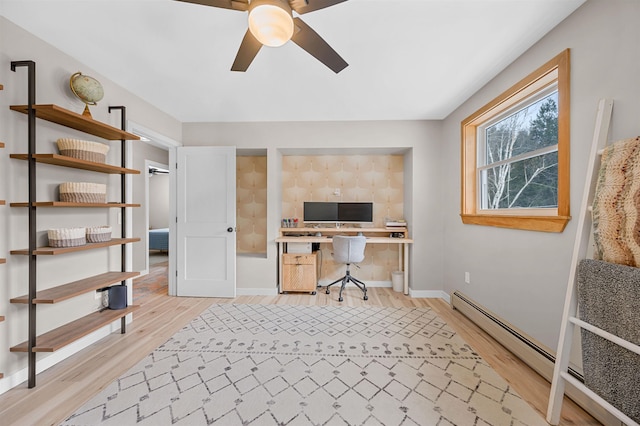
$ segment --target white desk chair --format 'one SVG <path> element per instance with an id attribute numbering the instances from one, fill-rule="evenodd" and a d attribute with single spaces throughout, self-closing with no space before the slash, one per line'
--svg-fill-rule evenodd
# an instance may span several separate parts
<path id="1" fill-rule="evenodd" d="M 334 261 L 346 264 L 346 275 L 326 286 L 326 294 L 330 294 L 330 287 L 335 284 L 341 282 L 341 286 L 339 294 L 339 302 L 343 301 L 342 293 L 347 283 L 352 282 L 363 291 L 364 295 L 363 299 L 368 300 L 366 285 L 361 281 L 350 275 L 350 263 L 358 263 L 364 260 L 364 254 L 366 243 L 366 237 L 362 236 L 341 236 L 335 235 L 332 240 Z"/>

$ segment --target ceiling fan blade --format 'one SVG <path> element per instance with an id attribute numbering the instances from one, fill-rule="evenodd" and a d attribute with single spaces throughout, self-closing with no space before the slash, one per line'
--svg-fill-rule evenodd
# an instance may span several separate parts
<path id="1" fill-rule="evenodd" d="M 328 67 L 336 73 L 338 73 L 348 66 L 346 62 L 335 50 L 310 27 L 299 18 L 294 18 L 295 29 L 291 40 Z"/>
<path id="2" fill-rule="evenodd" d="M 176 1 L 180 1 L 188 3 L 196 4 L 214 7 L 236 10 L 243 11 L 247 11 L 249 5 L 247 0 L 174 0 Z"/>
<path id="3" fill-rule="evenodd" d="M 289 3 L 292 9 L 296 11 L 300 15 L 310 12 L 328 7 L 347 1 L 348 0 L 289 0 Z"/>
<path id="4" fill-rule="evenodd" d="M 160 169 L 152 167 L 151 166 L 148 170 L 151 175 L 164 174 L 168 174 L 171 173 L 167 170 Z"/>
<path id="5" fill-rule="evenodd" d="M 231 71 L 238 71 L 242 72 L 246 71 L 262 46 L 262 45 L 253 35 L 249 30 L 247 30 L 241 44 L 231 69 Z"/>

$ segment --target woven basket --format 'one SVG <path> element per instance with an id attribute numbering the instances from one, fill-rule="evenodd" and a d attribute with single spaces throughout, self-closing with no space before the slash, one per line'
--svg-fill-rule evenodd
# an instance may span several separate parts
<path id="1" fill-rule="evenodd" d="M 105 163 L 106 155 L 110 148 L 109 146 L 101 143 L 81 140 L 68 138 L 60 138 L 56 141 L 61 155 L 67 156 L 93 162 L 101 163 Z"/>
<path id="2" fill-rule="evenodd" d="M 106 203 L 106 185 L 93 183 L 79 182 L 67 182 L 59 185 L 60 201 L 64 202 L 87 203 Z"/>
<path id="3" fill-rule="evenodd" d="M 87 242 L 92 243 L 111 241 L 112 226 L 100 226 L 98 227 L 90 227 L 86 228 L 86 236 Z"/>
<path id="4" fill-rule="evenodd" d="M 49 247 L 72 247 L 86 245 L 86 232 L 85 228 L 59 228 L 57 229 L 49 229 L 48 233 Z"/>

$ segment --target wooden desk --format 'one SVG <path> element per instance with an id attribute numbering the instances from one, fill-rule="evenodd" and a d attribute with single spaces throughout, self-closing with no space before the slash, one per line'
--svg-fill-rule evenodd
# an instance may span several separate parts
<path id="1" fill-rule="evenodd" d="M 367 244 L 401 244 L 398 257 L 398 269 L 404 271 L 404 288 L 403 293 L 408 295 L 409 245 L 413 243 L 412 239 L 408 238 L 408 231 L 404 228 L 395 229 L 385 228 L 354 228 L 344 227 L 342 228 L 280 228 L 280 236 L 275 240 L 278 246 L 279 288 L 282 288 L 282 256 L 286 251 L 286 244 L 295 242 L 298 243 L 309 243 L 332 244 L 332 235 L 356 235 L 360 233 L 367 237 Z M 403 233 L 404 238 L 392 238 L 388 236 L 393 232 Z M 321 236 L 316 236 L 317 233 L 321 233 Z"/>

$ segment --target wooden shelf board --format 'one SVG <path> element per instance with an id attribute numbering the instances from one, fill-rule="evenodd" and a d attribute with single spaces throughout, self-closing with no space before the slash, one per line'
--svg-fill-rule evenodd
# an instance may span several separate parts
<path id="1" fill-rule="evenodd" d="M 123 317 L 139 308 L 139 305 L 132 305 L 124 309 L 116 310 L 109 310 L 97 311 L 48 332 L 36 338 L 36 344 L 32 352 L 53 352 L 93 332 L 110 323 Z M 10 348 L 10 352 L 28 352 L 28 346 L 26 341 L 16 346 Z"/>
<path id="2" fill-rule="evenodd" d="M 4 264 L 6 263 L 6 259 L 4 258 L 0 258 L 0 264 Z"/>
<path id="3" fill-rule="evenodd" d="M 98 275 L 37 292 L 33 303 L 40 304 L 51 304 L 60 302 L 77 296 L 92 291 L 138 276 L 140 272 L 108 272 Z M 19 297 L 10 299 L 10 303 L 29 303 L 28 295 L 24 295 Z"/>
<path id="4" fill-rule="evenodd" d="M 111 174 L 140 174 L 139 170 L 130 169 L 102 163 L 98 163 L 57 154 L 32 154 L 36 161 L 36 162 L 60 166 Z M 10 158 L 24 160 L 28 160 L 28 154 L 10 154 Z"/>
<path id="5" fill-rule="evenodd" d="M 6 203 L 6 201 L 4 200 L 0 200 L 0 205 L 5 205 Z"/>
<path id="6" fill-rule="evenodd" d="M 5 147 L 5 143 L 4 142 L 0 142 L 0 148 L 4 148 Z"/>
<path id="7" fill-rule="evenodd" d="M 89 243 L 82 246 L 57 248 L 45 246 L 36 248 L 33 254 L 36 255 L 58 255 L 73 252 L 89 250 L 97 248 L 126 244 L 140 241 L 140 238 L 114 238 L 107 242 Z M 22 249 L 20 250 L 14 250 L 10 251 L 10 254 L 19 255 L 29 255 L 29 249 Z"/>
<path id="8" fill-rule="evenodd" d="M 4 316 L 0 316 L 0 322 L 2 322 L 6 319 L 5 318 Z"/>
<path id="9" fill-rule="evenodd" d="M 33 105 L 37 118 L 52 122 L 109 140 L 140 140 L 139 136 L 132 134 L 85 116 L 63 108 L 53 104 L 40 104 L 38 105 Z M 28 105 L 11 105 L 10 109 L 24 114 L 28 114 Z"/>
<path id="10" fill-rule="evenodd" d="M 59 208 L 62 207 L 67 208 L 71 207 L 73 208 L 77 207 L 82 208 L 104 208 L 127 207 L 140 207 L 140 204 L 127 204 L 111 202 L 109 203 L 78 203 L 72 202 L 50 201 L 44 202 L 35 202 L 34 205 L 36 207 L 55 207 Z M 9 204 L 12 207 L 28 207 L 28 202 L 14 202 Z"/>

